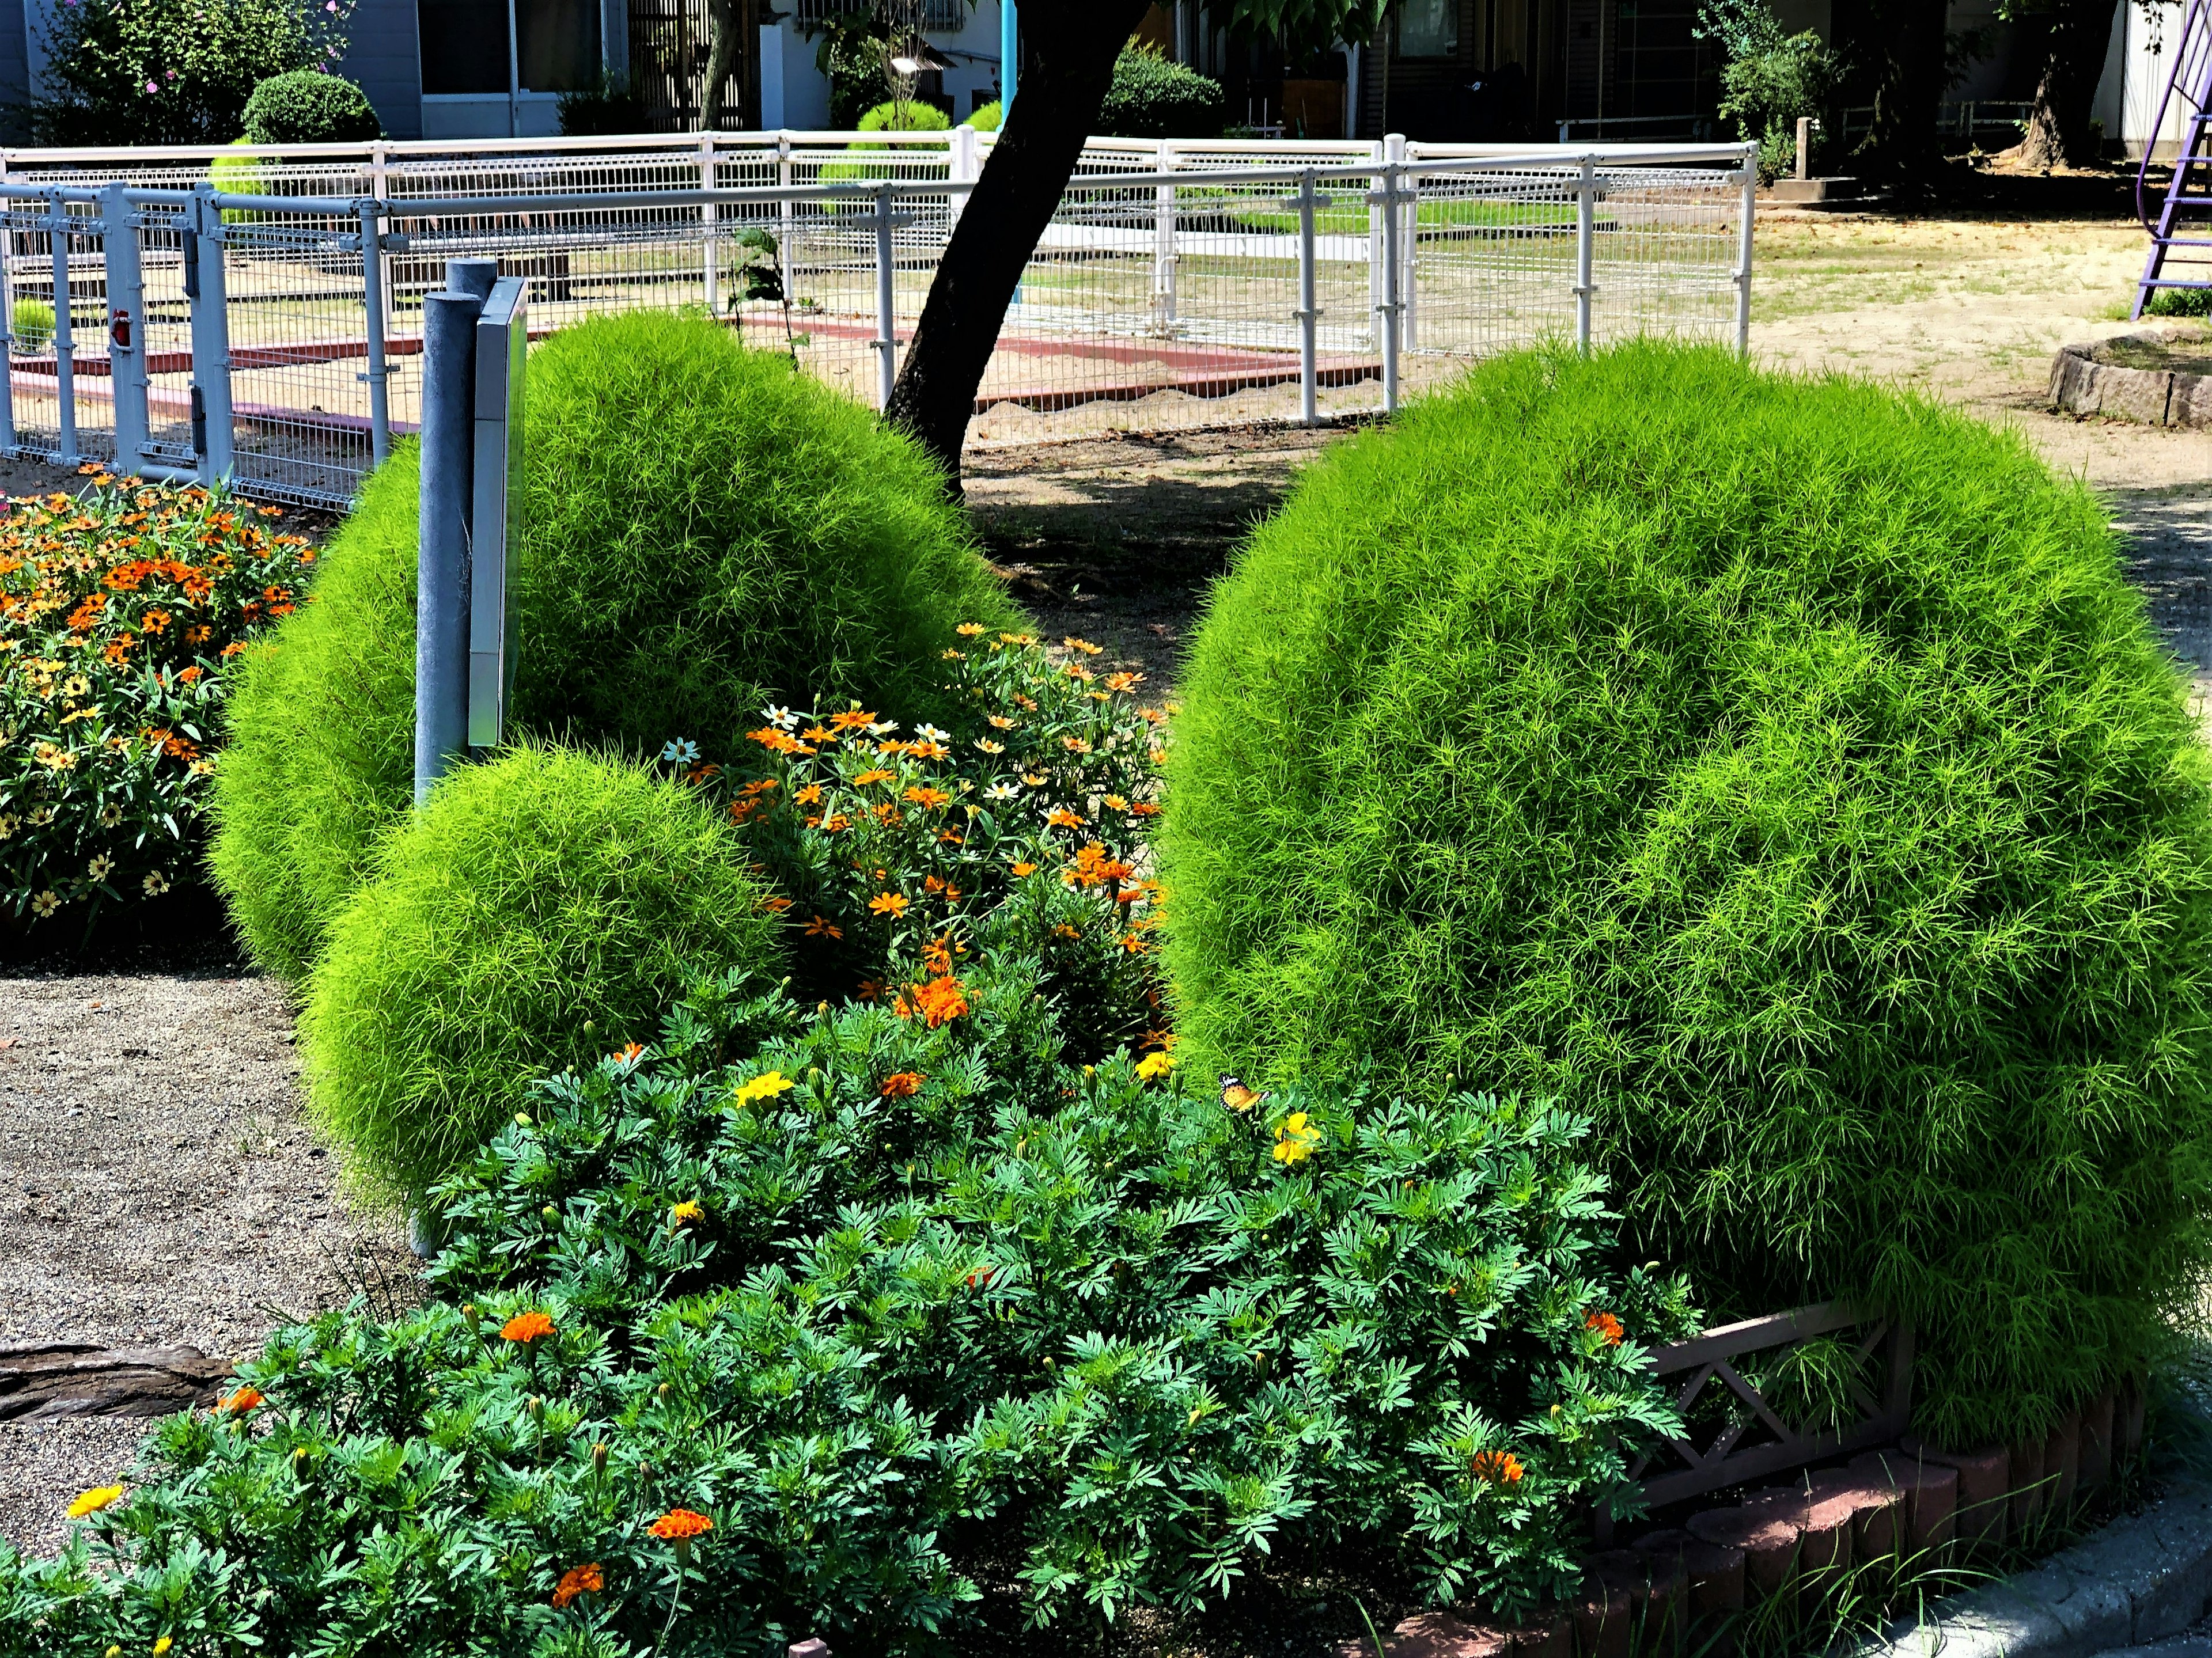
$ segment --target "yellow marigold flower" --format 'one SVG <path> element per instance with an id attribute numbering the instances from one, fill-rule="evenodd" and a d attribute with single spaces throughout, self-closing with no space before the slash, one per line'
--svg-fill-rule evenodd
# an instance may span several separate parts
<path id="1" fill-rule="evenodd" d="M 173 1637 L 164 1635 L 157 1639 L 151 1649 L 153 1658 L 164 1658 L 173 1644 Z"/>
<path id="2" fill-rule="evenodd" d="M 1136 1071 L 1139 1077 L 1149 1081 L 1165 1077 L 1172 1071 L 1175 1062 L 1173 1057 L 1165 1051 L 1156 1051 L 1145 1056 L 1137 1065 Z"/>
<path id="3" fill-rule="evenodd" d="M 127 1488 L 120 1484 L 94 1488 L 84 1492 L 70 1503 L 67 1513 L 70 1519 L 80 1519 L 106 1509 L 122 1498 Z"/>
<path id="4" fill-rule="evenodd" d="M 698 1201 L 687 1199 L 673 1206 L 670 1212 L 670 1230 L 676 1230 L 690 1223 L 703 1218 L 704 1209 Z"/>
<path id="5" fill-rule="evenodd" d="M 777 1096 L 793 1089 L 797 1085 L 779 1071 L 773 1071 L 741 1084 L 733 1096 L 738 1103 L 744 1104 L 757 1100 Z"/>
<path id="6" fill-rule="evenodd" d="M 1271 1153 L 1275 1159 L 1288 1166 L 1307 1158 L 1320 1143 L 1320 1132 L 1310 1126 L 1309 1114 L 1302 1111 L 1291 1114 L 1277 1129 L 1277 1143 Z"/>

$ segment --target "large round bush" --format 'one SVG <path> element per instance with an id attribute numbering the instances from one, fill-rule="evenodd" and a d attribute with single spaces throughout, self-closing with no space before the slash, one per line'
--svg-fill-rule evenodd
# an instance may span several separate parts
<path id="1" fill-rule="evenodd" d="M 1213 600 L 1186 676 L 1161 846 L 1184 1054 L 1255 1078 L 1345 1072 L 1372 1062 L 1395 1080 L 1543 1092 L 1595 1113 L 1639 1245 L 1687 1266 L 1745 1313 L 1841 1293 L 1867 1296 L 1919 1321 L 1921 1416 L 1935 1433 L 1964 1438 L 2021 1431 L 2142 1359 L 2204 1264 L 2212 1127 L 2212 793 L 2177 671 L 2125 583 L 2098 501 L 2052 474 L 2016 438 L 1868 385 L 1755 374 L 1721 354 L 1641 345 L 1595 356 L 1515 355 L 1329 456 L 1252 539 Z"/>
<path id="2" fill-rule="evenodd" d="M 586 1065 L 629 1042 L 650 1042 L 690 973 L 733 965 L 759 968 L 776 958 L 775 923 L 732 829 L 689 791 L 620 760 L 556 749 L 525 748 L 448 774 L 424 806 L 380 844 L 372 873 L 342 912 L 310 979 L 301 1029 L 310 1107 L 318 1121 L 350 1151 L 356 1181 L 376 1195 L 419 1193 L 526 1102 L 532 1076 L 566 1065 Z"/>
<path id="3" fill-rule="evenodd" d="M 863 410 L 794 372 L 784 355 L 747 350 L 712 322 L 644 313 L 596 319 L 552 337 L 531 357 L 522 537 L 514 567 L 517 726 L 648 752 L 680 736 L 725 760 L 769 699 L 811 704 L 818 695 L 857 695 L 903 720 L 951 715 L 937 689 L 941 657 L 965 619 L 1011 627 L 1018 618 L 970 544 L 963 519 L 923 452 Z M 219 783 L 216 870 L 258 962 L 288 978 L 303 973 L 380 829 L 404 811 L 410 798 L 416 517 L 413 456 L 404 448 L 366 487 L 355 513 L 327 550 L 313 604 L 288 620 L 233 698 L 234 743 Z"/>
<path id="4" fill-rule="evenodd" d="M 379 118 L 362 87 L 339 76 L 311 68 L 271 76 L 256 85 L 244 108 L 245 137 L 253 144 L 337 143 L 367 143 L 384 137 Z"/>

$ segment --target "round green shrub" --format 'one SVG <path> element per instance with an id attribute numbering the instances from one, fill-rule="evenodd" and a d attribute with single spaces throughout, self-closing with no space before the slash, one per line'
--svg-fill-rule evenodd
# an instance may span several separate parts
<path id="1" fill-rule="evenodd" d="M 861 116 L 856 130 L 864 132 L 892 131 L 939 131 L 950 130 L 952 124 L 949 116 L 935 105 L 917 99 L 901 101 L 885 101 L 872 107 Z"/>
<path id="2" fill-rule="evenodd" d="M 661 1013 L 697 969 L 766 965 L 776 957 L 775 925 L 732 827 L 688 790 L 621 761 L 560 749 L 524 748 L 449 773 L 423 807 L 380 843 L 370 878 L 352 895 L 310 977 L 300 1027 L 309 1104 L 316 1121 L 349 1152 L 353 1180 L 372 1196 L 418 1195 L 526 1102 L 532 1076 L 655 1038 Z"/>
<path id="3" fill-rule="evenodd" d="M 46 301 L 26 298 L 15 301 L 12 310 L 13 336 L 15 349 L 23 354 L 35 355 L 52 349 L 57 326 L 53 306 Z"/>
<path id="4" fill-rule="evenodd" d="M 976 107 L 963 124 L 980 132 L 997 132 L 1000 128 L 1003 119 L 1003 105 L 1000 100 L 994 100 Z"/>
<path id="5" fill-rule="evenodd" d="M 2008 434 L 1863 384 L 1756 374 L 1723 354 L 1639 344 L 1589 358 L 1528 354 L 1493 361 L 1382 433 L 1336 448 L 1255 535 L 1214 597 L 1184 679 L 1159 854 L 1171 897 L 1168 955 L 1188 1060 L 1269 1079 L 1379 1069 L 1389 1081 L 1528 1090 L 1595 1113 L 1638 1247 L 1687 1266 L 1739 1314 L 1850 1294 L 1917 1320 L 1923 1425 L 1959 1441 L 2024 1433 L 2144 1358 L 2205 1268 L 2212 1145 L 2212 774 L 2173 664 L 2121 575 L 2102 508 Z"/>
<path id="6" fill-rule="evenodd" d="M 963 620 L 1011 628 L 1018 623 L 924 453 L 862 409 L 794 371 L 782 354 L 749 350 L 706 320 L 638 313 L 592 320 L 550 339 L 532 355 L 521 538 L 513 568 L 517 729 L 648 752 L 684 736 L 726 762 L 766 701 L 855 695 L 903 720 L 953 716 L 937 690 L 939 665 Z M 302 975 L 382 829 L 410 800 L 417 474 L 407 445 L 363 489 L 355 511 L 325 551 L 313 602 L 285 621 L 232 696 L 232 744 L 217 779 L 215 870 L 257 962 L 287 979 Z"/>
<path id="7" fill-rule="evenodd" d="M 244 137 L 253 144 L 348 143 L 374 141 L 384 136 L 374 110 L 362 87 L 338 76 L 316 69 L 292 70 L 258 82 L 244 109 Z"/>
<path id="8" fill-rule="evenodd" d="M 1097 130 L 1103 134 L 1139 138 L 1212 138 L 1221 137 L 1226 117 L 1225 98 L 1221 84 L 1166 58 L 1156 48 L 1140 44 L 1125 46 L 1116 60 L 1109 88 L 1101 110 Z"/>

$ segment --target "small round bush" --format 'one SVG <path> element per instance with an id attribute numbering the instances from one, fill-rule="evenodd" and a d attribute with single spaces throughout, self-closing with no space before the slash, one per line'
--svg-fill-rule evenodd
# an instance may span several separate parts
<path id="1" fill-rule="evenodd" d="M 661 1012 L 698 969 L 768 965 L 776 958 L 775 924 L 731 826 L 688 790 L 618 760 L 557 749 L 525 748 L 449 773 L 426 804 L 380 845 L 370 878 L 352 895 L 309 981 L 301 1030 L 310 1108 L 320 1125 L 349 1151 L 354 1181 L 374 1196 L 417 1195 L 527 1101 L 532 1077 L 655 1037 Z"/>
<path id="2" fill-rule="evenodd" d="M 933 104 L 917 100 L 884 101 L 863 113 L 856 129 L 861 132 L 895 131 L 947 131 L 953 124 L 945 112 Z"/>
<path id="3" fill-rule="evenodd" d="M 1109 88 L 1101 110 L 1097 131 L 1112 136 L 1146 138 L 1212 138 L 1220 137 L 1226 118 L 1224 94 L 1219 83 L 1164 57 L 1156 47 L 1132 44 L 1122 50 L 1115 63 Z"/>
<path id="4" fill-rule="evenodd" d="M 244 109 L 245 137 L 254 144 L 349 143 L 374 141 L 384 135 L 372 104 L 361 87 L 338 76 L 317 70 L 299 70 L 272 76 L 257 83 Z"/>
<path id="5" fill-rule="evenodd" d="M 640 313 L 592 320 L 550 339 L 531 355 L 522 540 L 514 562 L 515 728 L 649 753 L 683 736 L 726 763 L 767 701 L 854 695 L 904 720 L 953 715 L 937 690 L 941 655 L 964 620 L 1011 628 L 1018 623 L 924 453 L 856 404 L 794 372 L 782 354 L 748 350 L 710 321 Z M 313 602 L 285 622 L 233 695 L 233 742 L 218 779 L 215 870 L 258 963 L 287 979 L 301 975 L 380 830 L 405 810 L 410 797 L 417 477 L 411 445 L 375 475 L 325 556 Z"/>
<path id="6" fill-rule="evenodd" d="M 1167 958 L 1190 1061 L 1273 1079 L 1379 1068 L 1390 1080 L 1550 1094 L 1595 1114 L 1638 1246 L 1694 1270 L 1730 1311 L 1755 1314 L 1847 1293 L 1917 1320 L 1923 1425 L 1960 1442 L 2024 1433 L 2144 1358 L 2206 1265 L 2212 1145 L 2212 772 L 2172 661 L 2120 573 L 2102 507 L 2007 434 L 1864 384 L 1763 375 L 1719 353 L 1640 345 L 1597 355 L 1503 358 L 1313 468 L 1216 592 L 1184 679 L 1159 856 L 1172 898 Z"/>
<path id="7" fill-rule="evenodd" d="M 979 132 L 998 132 L 1003 120 L 1003 104 L 1001 100 L 994 100 L 976 107 L 963 123 Z"/>

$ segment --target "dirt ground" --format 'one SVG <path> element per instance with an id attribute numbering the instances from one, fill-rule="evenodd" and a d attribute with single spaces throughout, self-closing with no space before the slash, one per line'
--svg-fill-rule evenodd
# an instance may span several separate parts
<path id="1" fill-rule="evenodd" d="M 0 1345 L 66 1338 L 118 1343 L 178 1342 L 228 1355 L 251 1348 L 276 1318 L 331 1303 L 402 1260 L 390 1229 L 349 1214 L 299 1110 L 287 1008 L 273 987 L 240 977 L 234 955 L 216 939 L 137 976 L 88 976 L 82 967 L 0 978 Z M 2143 244 L 2112 179 L 2023 184 L 1982 205 L 1928 217 L 1776 216 L 1759 223 L 1753 349 L 1773 366 L 1862 374 L 1921 390 L 2021 433 L 2045 457 L 2105 495 L 2160 623 L 2212 684 L 2212 435 L 2055 416 L 2041 404 L 2051 354 L 2061 344 L 2119 333 Z M 1251 523 L 1272 509 L 1303 467 L 1344 434 L 1275 427 L 996 448 L 970 458 L 967 492 L 987 549 L 1050 634 L 1080 633 L 1168 685 L 1210 584 Z M 118 1475 L 143 1424 L 100 1420 L 0 1426 L 0 1540 L 46 1547 L 61 1533 L 60 1509 L 78 1489 Z M 52 470 L 0 463 L 0 489 L 24 495 L 75 482 Z"/>

